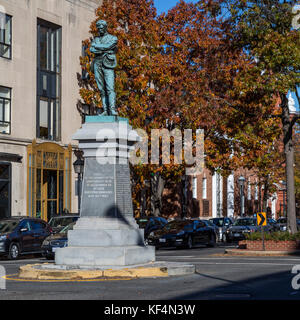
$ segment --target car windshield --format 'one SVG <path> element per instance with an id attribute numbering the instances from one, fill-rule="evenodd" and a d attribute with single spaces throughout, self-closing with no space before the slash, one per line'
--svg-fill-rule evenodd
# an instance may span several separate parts
<path id="1" fill-rule="evenodd" d="M 212 221 L 206 220 L 202 220 L 206 225 L 215 227 L 216 226 Z"/>
<path id="2" fill-rule="evenodd" d="M 210 220 L 212 223 L 219 227 L 222 227 L 224 223 L 224 219 L 222 218 L 217 218 Z"/>
<path id="3" fill-rule="evenodd" d="M 147 224 L 149 220 L 147 219 L 138 219 L 137 222 L 140 228 L 145 228 L 145 227 Z"/>
<path id="4" fill-rule="evenodd" d="M 278 223 L 285 224 L 287 223 L 287 219 L 285 218 L 280 218 L 282 219 L 278 219 Z"/>
<path id="5" fill-rule="evenodd" d="M 73 230 L 73 228 L 76 222 L 74 222 L 64 227 L 60 232 L 61 233 L 66 233 L 70 230 Z"/>
<path id="6" fill-rule="evenodd" d="M 19 222 L 20 221 L 0 221 L 0 233 L 5 233 L 12 232 L 17 226 Z"/>
<path id="7" fill-rule="evenodd" d="M 172 221 L 170 222 L 164 226 L 164 230 L 166 230 L 168 231 L 176 229 L 176 230 L 185 229 L 189 229 L 193 227 L 193 224 L 189 221 Z"/>
<path id="8" fill-rule="evenodd" d="M 254 219 L 239 219 L 232 225 L 237 226 L 256 226 L 256 220 Z"/>
<path id="9" fill-rule="evenodd" d="M 63 218 L 59 217 L 61 218 L 52 218 L 49 223 L 51 227 L 63 227 L 68 225 L 74 221 L 74 217 L 67 217 Z"/>

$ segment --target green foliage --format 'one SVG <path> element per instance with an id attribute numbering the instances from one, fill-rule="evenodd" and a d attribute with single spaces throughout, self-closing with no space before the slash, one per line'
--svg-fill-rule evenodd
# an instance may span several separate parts
<path id="1" fill-rule="evenodd" d="M 264 236 L 265 240 L 282 241 L 291 241 L 300 240 L 300 232 L 299 232 L 295 234 L 291 234 L 288 232 L 275 232 L 271 233 L 265 233 Z M 262 241 L 262 233 L 260 232 L 256 232 L 246 235 L 246 240 L 258 241 L 258 240 Z"/>

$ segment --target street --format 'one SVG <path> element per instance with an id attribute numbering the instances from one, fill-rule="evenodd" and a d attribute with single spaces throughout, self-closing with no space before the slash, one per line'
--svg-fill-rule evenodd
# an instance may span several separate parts
<path id="1" fill-rule="evenodd" d="M 300 290 L 292 289 L 292 280 L 296 275 L 291 272 L 293 267 L 300 264 L 300 257 L 296 256 L 280 257 L 236 257 L 224 255 L 225 245 L 219 245 L 214 248 L 199 247 L 191 249 L 161 249 L 156 252 L 157 261 L 168 261 L 187 262 L 196 265 L 196 274 L 190 276 L 178 277 L 125 280 L 116 279 L 108 281 L 106 280 L 61 282 L 53 281 L 24 281 L 16 278 L 20 265 L 49 262 L 40 257 L 24 257 L 18 261 L 0 260 L 0 264 L 5 268 L 7 277 L 11 280 L 6 280 L 6 290 L 0 290 L 0 300 L 119 300 L 263 300 L 267 299 L 300 300 Z"/>

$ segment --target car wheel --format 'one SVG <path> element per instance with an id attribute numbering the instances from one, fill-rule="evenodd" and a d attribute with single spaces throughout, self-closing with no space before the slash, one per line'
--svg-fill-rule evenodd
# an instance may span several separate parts
<path id="1" fill-rule="evenodd" d="M 208 244 L 209 247 L 215 247 L 216 245 L 216 239 L 215 235 L 212 234 L 210 237 L 210 240 Z"/>
<path id="2" fill-rule="evenodd" d="M 191 236 L 189 236 L 187 242 L 187 247 L 188 249 L 192 249 L 193 247 L 193 240 Z"/>
<path id="3" fill-rule="evenodd" d="M 16 243 L 12 243 L 9 248 L 9 253 L 8 258 L 12 260 L 14 260 L 18 259 L 18 258 L 20 254 L 20 249 L 18 244 Z"/>

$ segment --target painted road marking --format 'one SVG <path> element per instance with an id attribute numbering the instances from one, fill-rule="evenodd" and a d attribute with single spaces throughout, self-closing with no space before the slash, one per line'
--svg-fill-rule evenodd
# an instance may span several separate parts
<path id="1" fill-rule="evenodd" d="M 128 281 L 134 279 L 132 278 L 126 278 L 100 279 L 85 279 L 79 280 L 81 279 L 75 280 L 77 279 L 69 280 L 71 279 L 59 280 L 47 280 L 29 279 L 25 279 L 17 278 L 18 274 L 10 274 L 12 275 L 3 276 L 2 278 L 6 280 L 12 281 L 27 282 L 47 282 L 51 283 L 56 282 L 95 282 L 114 281 Z"/>
<path id="2" fill-rule="evenodd" d="M 255 265 L 259 266 L 260 265 L 277 266 L 294 266 L 294 264 L 286 264 L 268 263 L 240 263 L 236 262 L 236 263 L 231 262 L 225 263 L 227 262 L 222 263 L 218 262 L 198 262 L 197 265 Z"/>
<path id="3" fill-rule="evenodd" d="M 265 261 L 263 260 L 269 261 L 273 261 L 271 260 L 278 261 L 296 261 L 300 262 L 300 259 L 294 259 L 286 258 L 288 259 L 282 258 L 268 258 L 270 259 L 264 258 L 230 258 L 224 257 L 220 258 L 216 257 L 206 257 L 206 258 L 194 256 L 186 256 L 188 257 L 182 256 L 157 256 L 160 258 L 189 258 L 201 260 L 237 260 L 256 261 Z"/>
<path id="4" fill-rule="evenodd" d="M 251 295 L 249 294 L 230 293 L 224 293 L 222 294 L 216 294 L 215 297 L 218 298 L 237 299 L 251 298 Z"/>
<path id="5" fill-rule="evenodd" d="M 175 256 L 168 255 L 170 256 L 157 256 L 157 258 L 165 257 L 164 258 L 166 257 L 169 258 L 195 258 L 195 256 L 179 256 L 173 255 Z"/>

